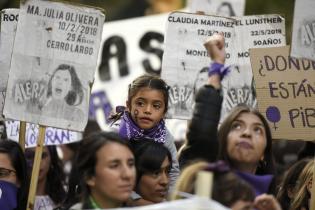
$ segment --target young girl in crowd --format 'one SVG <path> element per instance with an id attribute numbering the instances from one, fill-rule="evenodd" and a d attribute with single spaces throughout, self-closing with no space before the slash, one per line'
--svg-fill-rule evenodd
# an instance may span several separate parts
<path id="1" fill-rule="evenodd" d="M 263 116 L 256 110 L 244 105 L 240 105 L 235 108 L 224 121 L 218 131 L 217 128 L 219 123 L 221 107 L 223 98 L 221 94 L 221 81 L 228 72 L 229 68 L 224 67 L 225 60 L 224 39 L 222 35 L 216 34 L 209 39 L 205 46 L 209 54 L 213 61 L 208 72 L 208 81 L 206 85 L 200 88 L 195 99 L 196 103 L 194 112 L 187 134 L 187 141 L 180 153 L 179 161 L 182 166 L 191 160 L 198 158 L 211 162 L 217 159 L 217 156 L 228 163 L 232 169 L 236 170 L 240 176 L 249 182 L 255 189 L 256 195 L 268 192 L 273 177 L 274 169 L 274 163 L 272 153 L 272 141 L 271 132 L 267 122 Z"/>
<path id="2" fill-rule="evenodd" d="M 43 150 L 38 179 L 36 194 L 34 208 L 34 210 L 51 210 L 57 207 L 59 207 L 64 200 L 66 195 L 65 188 L 64 190 L 65 182 L 65 177 L 63 172 L 61 160 L 59 159 L 56 148 L 55 146 L 44 146 Z M 31 177 L 32 168 L 35 155 L 35 148 L 26 149 L 25 156 L 28 164 L 29 170 L 29 177 Z"/>
<path id="3" fill-rule="evenodd" d="M 170 152 L 162 144 L 151 141 L 144 140 L 140 141 L 133 141 L 132 146 L 134 151 L 136 162 L 137 177 L 136 182 L 136 186 L 135 191 L 144 199 L 152 203 L 159 203 L 166 200 L 168 194 L 168 190 L 170 179 L 170 171 L 172 162 L 172 158 Z"/>
<path id="4" fill-rule="evenodd" d="M 146 138 L 150 141 L 152 140 L 156 142 L 163 143 L 165 147 L 169 150 L 172 155 L 172 166 L 170 174 L 170 186 L 173 186 L 179 174 L 179 168 L 177 158 L 176 159 L 177 153 L 173 137 L 167 129 L 164 120 L 165 113 L 167 112 L 169 95 L 168 94 L 169 87 L 163 80 L 156 76 L 148 75 L 144 75 L 137 78 L 129 85 L 128 96 L 126 103 L 127 108 L 121 107 L 116 108 L 117 113 L 111 117 L 113 121 L 114 126 L 118 128 L 119 135 L 123 138 L 130 140 L 136 140 Z"/>
<path id="5" fill-rule="evenodd" d="M 299 176 L 295 189 L 295 193 L 294 197 L 291 199 L 291 202 L 289 210 L 310 210 L 311 206 L 311 201 L 312 183 L 314 183 L 313 176 L 313 174 L 315 170 L 315 163 L 314 159 L 310 160 L 303 170 Z"/>
<path id="6" fill-rule="evenodd" d="M 22 150 L 19 144 L 13 141 L 5 139 L 0 141 L 0 190 L 1 188 L 0 204 L 1 210 L 25 210 L 26 208 L 27 197 L 28 189 L 27 172 L 26 161 Z"/>
<path id="7" fill-rule="evenodd" d="M 68 189 L 72 192 L 76 193 L 67 196 L 74 196 L 79 195 L 80 202 L 74 205 L 69 209 L 75 209 L 79 210 L 84 209 L 103 209 L 123 207 L 130 197 L 135 184 L 136 174 L 134 156 L 131 149 L 127 143 L 115 133 L 111 132 L 101 132 L 90 135 L 87 139 L 83 139 L 76 161 L 77 172 L 75 175 L 79 180 L 79 185 L 73 185 L 74 189 Z"/>

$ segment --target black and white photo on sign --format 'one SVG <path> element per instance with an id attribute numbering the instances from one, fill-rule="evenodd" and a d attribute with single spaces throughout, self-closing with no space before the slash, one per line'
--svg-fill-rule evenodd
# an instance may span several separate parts
<path id="1" fill-rule="evenodd" d="M 18 9 L 3 9 L 0 14 L 1 18 L 1 22 L 0 45 L 0 75 L 1 73 L 0 82 L 0 119 L 2 118 L 2 114 L 4 103 L 6 89 L 9 73 L 10 68 L 11 58 L 13 47 L 14 39 L 16 31 L 17 24 L 19 11 Z"/>
<path id="2" fill-rule="evenodd" d="M 161 76 L 171 87 L 170 92 L 169 109 L 166 117 L 180 119 L 190 119 L 193 110 L 194 100 L 194 95 L 197 91 L 196 89 L 201 86 L 202 81 L 206 81 L 207 77 L 207 71 L 210 61 L 207 50 L 204 48 L 203 44 L 209 36 L 215 33 L 223 32 L 226 39 L 225 43 L 227 54 L 227 63 L 230 64 L 234 63 L 231 54 L 233 47 L 232 38 L 234 34 L 233 24 L 234 20 L 229 18 L 215 16 L 199 15 L 188 13 L 174 12 L 169 15 L 168 20 L 167 30 L 165 38 L 165 46 L 164 50 Z"/>
<path id="3" fill-rule="evenodd" d="M 294 15 L 292 39 L 291 50 L 291 56 L 299 58 L 306 58 L 315 61 L 315 16 L 314 11 L 315 5 L 315 1 L 311 0 L 296 0 L 295 2 Z"/>
<path id="4" fill-rule="evenodd" d="M 205 14 L 212 15 L 216 15 L 228 17 L 235 16 L 243 16 L 245 11 L 245 0 L 188 0 L 188 3 L 189 11 L 193 13 L 200 12 L 204 12 Z"/>
<path id="5" fill-rule="evenodd" d="M 29 0 L 21 3 L 19 14 L 20 20 L 18 23 L 15 40 L 4 108 L 4 113 L 7 118 L 39 124 L 47 126 L 80 131 L 83 131 L 88 119 L 88 108 L 90 89 L 90 84 L 92 83 L 96 67 L 104 20 L 105 18 L 101 11 L 96 9 L 79 6 L 75 6 L 57 2 Z M 29 33 L 29 37 L 24 35 Z"/>
<path id="6" fill-rule="evenodd" d="M 172 13 L 169 17 L 169 24 L 167 30 L 165 41 L 165 48 L 162 72 L 162 76 L 168 83 L 171 87 L 170 94 L 170 105 L 168 115 L 169 118 L 189 119 L 192 113 L 193 99 L 198 89 L 201 85 L 206 83 L 208 76 L 207 71 L 211 61 L 203 45 L 206 38 L 218 31 L 223 31 L 226 39 L 226 49 L 227 53 L 226 64 L 229 68 L 230 72 L 222 82 L 222 87 L 224 98 L 221 114 L 221 121 L 237 104 L 244 103 L 253 107 L 257 104 L 249 56 L 249 48 L 261 48 L 281 46 L 285 46 L 285 21 L 280 15 L 267 15 L 236 17 L 225 20 L 233 22 L 229 28 L 226 23 L 225 28 L 223 22 L 216 22 L 221 17 L 178 13 Z M 212 27 L 204 28 L 205 23 L 212 24 Z M 184 36 L 183 33 L 177 33 L 177 30 L 184 31 L 188 31 Z M 210 18 L 209 22 L 202 20 L 201 17 Z M 185 66 L 185 71 L 182 64 L 184 60 Z M 189 92 L 191 94 L 188 98 Z"/>

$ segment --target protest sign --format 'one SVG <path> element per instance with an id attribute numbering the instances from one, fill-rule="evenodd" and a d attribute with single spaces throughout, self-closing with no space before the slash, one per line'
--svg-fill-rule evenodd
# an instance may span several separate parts
<path id="1" fill-rule="evenodd" d="M 53 145 L 66 144 L 76 142 L 81 140 L 82 138 L 82 133 L 73 131 L 65 130 L 49 127 L 46 128 L 45 137 L 45 145 Z M 25 147 L 34 147 L 36 146 L 36 142 L 38 138 L 39 126 L 34 124 L 28 123 L 26 124 L 25 141 Z M 17 141 L 19 140 L 19 136 L 20 122 L 18 121 L 8 120 L 10 121 L 5 121 L 6 127 L 7 137 L 12 140 Z"/>
<path id="2" fill-rule="evenodd" d="M 250 57 L 255 81 L 259 111 L 265 116 L 273 133 L 273 139 L 304 140 L 315 140 L 315 92 L 315 61 L 297 59 L 289 56 L 289 46 L 284 47 L 263 49 L 250 49 Z"/>
<path id="3" fill-rule="evenodd" d="M 315 1 L 313 0 L 295 0 L 294 16 L 292 33 L 291 56 L 301 58 L 305 58 L 315 60 L 315 13 L 314 15 Z"/>
<path id="4" fill-rule="evenodd" d="M 3 118 L 2 114 L 4 103 L 5 93 L 8 79 L 11 61 L 11 57 L 13 48 L 13 46 L 15 35 L 18 20 L 18 16 L 19 10 L 17 9 L 5 9 L 0 12 L 1 18 L 1 22 L 0 45 L 0 75 L 1 73 L 0 82 L 0 119 Z"/>
<path id="5" fill-rule="evenodd" d="M 226 17 L 235 16 L 242 16 L 244 15 L 245 7 L 245 0 L 224 0 L 226 1 L 218 0 L 189 0 L 188 3 L 189 12 L 195 13 L 198 12 L 204 12 L 204 14 L 211 15 L 228 16 Z"/>
<path id="6" fill-rule="evenodd" d="M 224 95 L 224 99 L 221 112 L 221 122 L 234 106 L 240 103 L 245 103 L 254 107 L 256 102 L 252 81 L 252 75 L 249 57 L 249 48 L 280 46 L 285 46 L 285 28 L 284 19 L 278 15 L 262 15 L 260 16 L 251 16 L 237 17 L 227 20 L 232 22 L 229 33 L 230 37 L 225 36 L 227 57 L 225 65 L 230 66 L 231 71 L 222 82 L 222 88 Z M 171 118 L 189 119 L 192 113 L 193 105 L 193 99 L 197 89 L 206 83 L 208 75 L 207 73 L 210 60 L 207 54 L 202 55 L 202 52 L 206 52 L 203 46 L 204 41 L 199 38 L 201 30 L 198 24 L 176 22 L 169 24 L 169 31 L 167 31 L 165 45 L 165 51 L 163 59 L 163 67 L 162 76 L 172 87 L 170 94 L 171 102 L 169 114 Z M 189 29 L 191 36 L 179 36 L 180 33 L 174 30 Z M 201 15 L 187 14 L 185 15 L 191 18 L 196 17 L 204 17 L 212 19 L 224 17 L 205 16 Z M 219 26 L 212 26 L 214 29 L 203 29 L 206 31 L 222 31 Z M 185 64 L 185 70 L 178 70 L 178 63 L 181 62 L 181 65 Z M 205 33 L 203 39 L 212 35 L 214 33 Z M 188 49 L 199 49 L 189 53 Z M 187 87 L 194 86 L 189 91 Z M 194 26 L 198 28 L 193 30 Z M 189 92 L 191 95 L 187 96 Z M 189 61 L 191 68 L 189 67 Z M 193 78 L 196 78 L 194 82 Z"/>
<path id="7" fill-rule="evenodd" d="M 221 113 L 221 122 L 227 115 L 237 104 L 244 103 L 252 107 L 256 107 L 256 101 L 253 83 L 253 79 L 249 55 L 249 48 L 256 48 L 286 46 L 285 31 L 285 19 L 278 15 L 260 15 L 256 16 L 247 16 L 235 18 L 235 52 L 236 59 L 234 64 L 231 68 L 231 71 L 224 81 L 222 87 L 224 98 Z"/>
<path id="8" fill-rule="evenodd" d="M 18 26 L 15 40 L 4 108 L 4 114 L 6 118 L 15 119 L 53 127 L 82 131 L 87 123 L 90 87 L 91 82 L 92 83 L 97 62 L 100 40 L 103 28 L 104 16 L 99 10 L 87 7 L 72 6 L 57 2 L 29 0 L 21 3 Z"/>
<path id="9" fill-rule="evenodd" d="M 203 45 L 208 37 L 217 32 L 223 32 L 225 37 L 226 57 L 226 63 L 231 64 L 235 62 L 231 54 L 234 50 L 232 41 L 234 36 L 233 20 L 228 18 L 213 16 L 190 14 L 192 13 L 173 12 L 168 16 L 167 23 L 167 30 L 165 40 L 165 47 L 163 56 L 162 71 L 161 76 L 171 88 L 169 92 L 170 99 L 169 104 L 168 114 L 170 118 L 185 119 L 190 119 L 191 117 L 194 101 L 194 94 L 198 88 L 205 84 L 205 80 L 207 77 L 207 70 L 210 62 L 210 58 L 207 51 Z"/>

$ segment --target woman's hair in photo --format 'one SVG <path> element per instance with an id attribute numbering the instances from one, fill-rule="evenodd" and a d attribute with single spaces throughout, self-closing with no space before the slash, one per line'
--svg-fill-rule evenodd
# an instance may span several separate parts
<path id="1" fill-rule="evenodd" d="M 169 151 L 163 144 L 155 142 L 155 141 L 147 139 L 131 141 L 130 142 L 133 149 L 135 157 L 135 163 L 137 174 L 136 185 L 136 189 L 139 182 L 140 180 L 143 175 L 149 173 L 154 173 L 158 171 L 160 171 L 162 164 L 166 157 L 169 159 L 170 165 L 169 169 L 171 169 L 172 165 L 172 157 L 170 152 Z"/>
<path id="2" fill-rule="evenodd" d="M 272 152 L 272 137 L 270 128 L 267 121 L 261 113 L 257 110 L 244 104 L 240 104 L 233 109 L 223 122 L 219 128 L 218 132 L 219 148 L 219 159 L 228 162 L 231 167 L 233 167 L 233 160 L 230 159 L 227 149 L 228 141 L 228 135 L 230 132 L 232 127 L 232 123 L 243 113 L 249 113 L 255 115 L 262 121 L 266 134 L 266 147 L 264 153 L 264 158 L 259 164 L 255 173 L 259 175 L 268 174 L 274 174 L 274 158 Z"/>
<path id="3" fill-rule="evenodd" d="M 195 188 L 195 184 L 197 180 L 197 174 L 202 171 L 208 171 L 214 174 L 212 190 L 212 198 L 225 206 L 230 207 L 236 202 L 240 200 L 247 201 L 253 201 L 255 197 L 254 191 L 250 185 L 235 174 L 231 172 L 228 166 L 222 161 L 212 163 L 208 163 L 204 161 L 198 160 L 184 168 L 180 176 L 177 180 L 175 189 L 175 193 L 172 195 L 172 199 L 178 199 L 182 197 L 177 193 L 184 192 L 194 194 L 196 190 Z"/>
<path id="4" fill-rule="evenodd" d="M 236 15 L 231 4 L 232 3 L 226 2 L 222 2 L 219 7 L 218 6 L 217 12 L 223 7 L 228 7 L 230 15 L 231 16 L 236 16 Z"/>
<path id="5" fill-rule="evenodd" d="M 121 138 L 117 133 L 113 132 L 106 132 L 102 131 L 100 132 L 94 133 L 90 135 L 86 138 L 82 140 L 81 145 L 76 157 L 75 162 L 70 175 L 68 196 L 65 203 L 65 206 L 70 206 L 75 203 L 81 200 L 81 201 L 87 198 L 90 194 L 90 190 L 86 182 L 90 178 L 95 175 L 95 169 L 97 162 L 97 151 L 105 145 L 114 143 L 122 145 L 129 149 L 132 153 L 132 150 L 128 142 Z"/>
<path id="6" fill-rule="evenodd" d="M 193 90 L 194 94 L 197 94 L 198 89 L 197 88 L 200 76 L 206 73 L 208 75 L 207 73 L 209 68 L 210 67 L 203 67 L 197 74 L 197 75 L 194 81 Z M 203 85 L 204 85 L 207 83 L 205 82 Z"/>
<path id="7" fill-rule="evenodd" d="M 66 103 L 69 105 L 80 105 L 83 99 L 83 88 L 81 83 L 79 79 L 73 66 L 71 66 L 67 64 L 60 64 L 57 68 L 53 73 L 50 78 L 48 84 L 47 97 L 50 97 L 52 94 L 52 80 L 54 77 L 57 71 L 69 71 L 71 78 L 71 89 L 68 93 L 65 98 Z"/>
<path id="8" fill-rule="evenodd" d="M 286 171 L 284 176 L 279 186 L 279 190 L 277 194 L 277 199 L 281 205 L 282 209 L 289 209 L 292 197 L 291 199 L 288 194 L 291 193 L 293 197 L 294 195 L 298 181 L 299 176 L 306 165 L 308 162 L 309 164 L 310 159 L 302 159 L 294 164 Z"/>
<path id="9" fill-rule="evenodd" d="M 311 199 L 311 194 L 309 191 L 308 187 L 310 183 L 314 183 L 313 176 L 313 174 L 315 170 L 315 160 L 310 160 L 306 166 L 304 168 L 298 178 L 296 186 L 296 192 L 292 200 L 291 201 L 290 210 L 303 209 L 302 206 L 306 209 L 310 209 L 309 202 L 310 197 Z"/>
<path id="10" fill-rule="evenodd" d="M 23 210 L 26 208 L 28 189 L 29 183 L 28 185 L 27 170 L 27 166 L 25 157 L 23 152 L 20 146 L 17 142 L 10 140 L 5 139 L 0 141 L 0 153 L 4 153 L 8 155 L 11 161 L 13 167 L 16 172 L 16 175 L 18 180 L 20 184 L 17 195 L 17 210 Z"/>
<path id="11" fill-rule="evenodd" d="M 47 175 L 47 180 L 45 186 L 46 192 L 49 196 L 54 202 L 55 204 L 59 204 L 63 202 L 65 198 L 66 194 L 64 187 L 65 181 L 65 175 L 63 171 L 62 163 L 57 153 L 56 146 L 47 146 L 50 156 L 50 160 L 51 160 L 49 169 Z"/>

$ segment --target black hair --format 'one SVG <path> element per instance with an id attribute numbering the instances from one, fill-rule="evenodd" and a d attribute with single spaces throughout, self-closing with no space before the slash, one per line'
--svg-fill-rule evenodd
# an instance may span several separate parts
<path id="1" fill-rule="evenodd" d="M 72 66 L 65 64 L 60 64 L 57 68 L 53 73 L 50 78 L 48 84 L 47 97 L 50 97 L 52 94 L 52 80 L 54 77 L 57 71 L 69 71 L 71 78 L 71 89 L 68 93 L 65 98 L 66 103 L 69 105 L 80 105 L 83 99 L 83 92 L 82 85 L 75 71 L 75 68 Z"/>
<path id="2" fill-rule="evenodd" d="M 220 6 L 218 7 L 217 11 L 221 8 L 225 6 L 227 6 L 229 9 L 230 16 L 235 16 L 236 15 L 234 11 L 230 2 L 222 2 Z"/>
<path id="3" fill-rule="evenodd" d="M 154 140 L 144 139 L 142 140 L 132 140 L 131 143 L 135 156 L 135 162 L 137 174 L 136 183 L 136 188 L 138 188 L 137 186 L 142 176 L 143 175 L 147 173 L 153 173 L 159 171 L 161 168 L 162 164 L 166 157 L 169 159 L 170 165 L 170 169 L 172 166 L 172 158 L 171 154 L 167 148 L 162 144 L 157 142 L 154 142 Z"/>
<path id="4" fill-rule="evenodd" d="M 27 176 L 27 166 L 25 157 L 23 151 L 18 143 L 7 139 L 0 141 L 0 153 L 4 153 L 8 155 L 11 161 L 11 163 L 14 168 L 15 169 L 17 178 L 20 184 L 17 195 L 17 206 L 16 210 L 25 210 L 26 208 L 28 189 L 29 184 Z"/>

